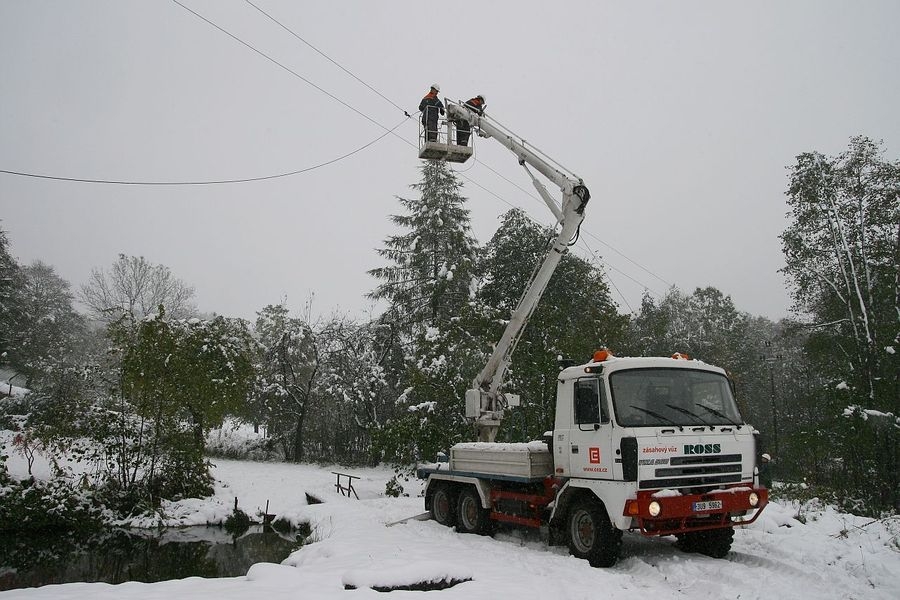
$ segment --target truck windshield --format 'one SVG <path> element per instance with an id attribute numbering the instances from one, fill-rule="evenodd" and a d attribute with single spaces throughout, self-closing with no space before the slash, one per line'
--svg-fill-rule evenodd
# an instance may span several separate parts
<path id="1" fill-rule="evenodd" d="M 610 384 L 617 422 L 623 426 L 643 426 L 740 425 L 742 420 L 735 403 L 727 378 L 718 373 L 689 369 L 653 368 L 616 371 L 610 375 Z"/>

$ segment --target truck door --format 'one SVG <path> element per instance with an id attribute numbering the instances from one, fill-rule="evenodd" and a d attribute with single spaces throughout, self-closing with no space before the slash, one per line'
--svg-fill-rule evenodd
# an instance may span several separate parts
<path id="1" fill-rule="evenodd" d="M 608 479 L 612 477 L 612 467 L 614 460 L 611 438 L 611 426 L 607 399 L 601 380 L 596 377 L 584 377 L 573 382 L 570 424 L 567 438 L 568 446 L 569 476 L 596 479 Z"/>

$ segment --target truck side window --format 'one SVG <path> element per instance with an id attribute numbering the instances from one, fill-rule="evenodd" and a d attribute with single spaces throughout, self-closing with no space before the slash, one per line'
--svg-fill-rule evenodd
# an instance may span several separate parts
<path id="1" fill-rule="evenodd" d="M 592 424 L 601 422 L 600 415 L 600 404 L 599 381 L 594 378 L 590 378 L 576 381 L 574 390 L 575 398 L 575 424 Z"/>

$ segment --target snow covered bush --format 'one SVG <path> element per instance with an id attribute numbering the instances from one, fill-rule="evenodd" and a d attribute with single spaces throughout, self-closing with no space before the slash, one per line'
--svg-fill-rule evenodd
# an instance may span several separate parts
<path id="1" fill-rule="evenodd" d="M 59 479 L 43 481 L 31 478 L 21 481 L 8 481 L 0 487 L 0 531 L 51 531 L 55 532 L 76 531 L 82 532 L 99 529 L 106 514 L 100 501 L 93 491 L 79 486 L 70 481 Z"/>
<path id="2" fill-rule="evenodd" d="M 277 450 L 273 439 L 268 437 L 261 432 L 254 432 L 253 427 L 236 419 L 227 419 L 220 428 L 213 429 L 206 435 L 206 454 L 213 457 L 248 460 L 263 460 L 282 459 L 283 455 Z"/>
<path id="3" fill-rule="evenodd" d="M 386 483 L 385 490 L 385 496 L 397 498 L 402 497 L 407 497 L 410 495 L 405 492 L 404 486 L 400 482 L 397 475 L 395 475 Z"/>

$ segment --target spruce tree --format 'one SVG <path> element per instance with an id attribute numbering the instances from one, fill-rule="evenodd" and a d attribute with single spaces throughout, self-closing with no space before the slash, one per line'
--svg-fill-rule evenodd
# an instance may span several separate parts
<path id="1" fill-rule="evenodd" d="M 391 264 L 369 272 L 381 282 L 369 297 L 387 300 L 390 306 L 379 322 L 392 326 L 407 349 L 402 373 L 385 374 L 386 379 L 398 381 L 397 390 L 405 390 L 396 402 L 401 414 L 376 433 L 376 448 L 385 459 L 405 463 L 415 458 L 433 459 L 436 449 L 446 449 L 452 442 L 459 441 L 464 422 L 463 398 L 466 385 L 477 372 L 475 368 L 466 368 L 463 347 L 457 338 L 464 333 L 472 295 L 476 242 L 471 234 L 468 211 L 461 193 L 461 184 L 445 162 L 426 161 L 421 168 L 422 180 L 411 186 L 418 194 L 418 199 L 397 198 L 405 210 L 403 215 L 393 215 L 391 219 L 403 232 L 386 238 L 385 247 L 377 251 Z"/>
<path id="2" fill-rule="evenodd" d="M 436 327 L 452 318 L 469 299 L 476 243 L 471 233 L 468 209 L 464 207 L 466 199 L 461 195 L 461 184 L 451 169 L 444 162 L 426 161 L 421 168 L 422 180 L 410 186 L 420 194 L 418 199 L 397 198 L 405 209 L 405 214 L 391 216 L 391 221 L 405 231 L 387 238 L 384 247 L 377 252 L 391 263 L 369 272 L 381 282 L 369 296 L 374 299 L 384 299 L 390 302 L 389 311 L 404 331 L 412 337 L 430 327 Z"/>

